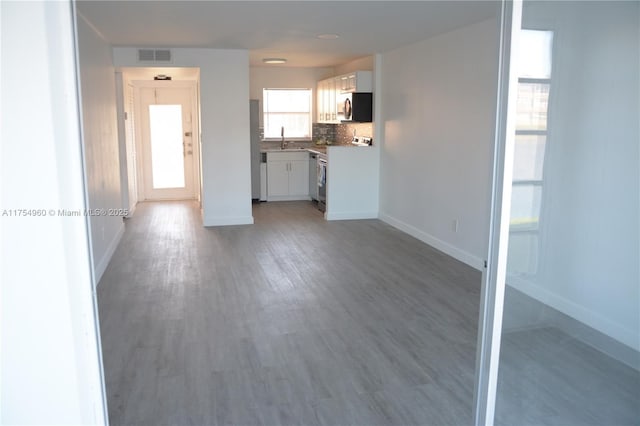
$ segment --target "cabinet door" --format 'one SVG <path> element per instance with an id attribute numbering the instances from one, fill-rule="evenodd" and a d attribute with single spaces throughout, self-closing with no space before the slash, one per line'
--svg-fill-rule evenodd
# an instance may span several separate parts
<path id="1" fill-rule="evenodd" d="M 349 91 L 356 91 L 357 85 L 357 78 L 355 72 L 354 74 L 350 74 L 348 77 L 348 81 L 347 86 Z"/>
<path id="2" fill-rule="evenodd" d="M 352 91 L 357 92 L 373 92 L 373 73 L 370 71 L 357 71 L 353 76 Z"/>
<path id="3" fill-rule="evenodd" d="M 316 108 L 317 122 L 320 123 L 324 121 L 323 118 L 323 83 L 324 82 L 320 81 L 317 83 L 316 100 Z"/>
<path id="4" fill-rule="evenodd" d="M 340 78 L 340 91 L 343 92 L 348 92 L 349 90 L 349 80 L 348 75 L 338 77 Z"/>
<path id="5" fill-rule="evenodd" d="M 289 195 L 289 161 L 271 161 L 267 163 L 267 196 L 270 197 L 285 196 Z"/>
<path id="6" fill-rule="evenodd" d="M 327 95 L 328 103 L 328 113 L 329 115 L 328 120 L 331 122 L 337 122 L 337 114 L 336 87 L 337 83 L 335 78 L 328 80 L 328 85 L 327 89 L 328 97 Z"/>
<path id="7" fill-rule="evenodd" d="M 289 195 L 294 196 L 308 196 L 309 192 L 309 163 L 308 158 L 304 160 L 296 160 L 290 162 L 289 183 Z"/>

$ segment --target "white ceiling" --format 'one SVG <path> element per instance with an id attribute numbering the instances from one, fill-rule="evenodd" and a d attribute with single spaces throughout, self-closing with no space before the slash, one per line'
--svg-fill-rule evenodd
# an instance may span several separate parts
<path id="1" fill-rule="evenodd" d="M 263 57 L 283 57 L 289 59 L 286 66 L 311 67 L 335 66 L 357 58 L 383 52 L 476 22 L 497 16 L 498 4 L 496 0 L 482 1 L 238 1 L 108 1 L 78 0 L 78 10 L 113 46 L 154 47 L 203 47 L 223 49 L 249 49 L 251 65 L 261 65 Z M 321 40 L 316 37 L 327 32 L 341 35 L 337 40 Z"/>

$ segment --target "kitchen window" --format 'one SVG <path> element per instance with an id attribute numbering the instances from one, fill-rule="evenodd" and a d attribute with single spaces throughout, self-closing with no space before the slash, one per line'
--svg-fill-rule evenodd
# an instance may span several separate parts
<path id="1" fill-rule="evenodd" d="M 263 107 L 264 139 L 280 139 L 282 130 L 284 127 L 284 136 L 287 140 L 296 139 L 310 140 L 312 135 L 312 89 L 263 89 Z"/>

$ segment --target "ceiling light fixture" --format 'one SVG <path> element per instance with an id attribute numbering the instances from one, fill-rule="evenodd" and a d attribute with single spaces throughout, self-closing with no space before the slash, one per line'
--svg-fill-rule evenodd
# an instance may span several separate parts
<path id="1" fill-rule="evenodd" d="M 339 38 L 339 35 L 337 34 L 321 34 L 317 36 L 317 38 L 325 40 L 334 40 Z"/>
<path id="2" fill-rule="evenodd" d="M 261 61 L 266 64 L 283 64 L 287 62 L 288 61 L 284 58 L 265 58 Z"/>

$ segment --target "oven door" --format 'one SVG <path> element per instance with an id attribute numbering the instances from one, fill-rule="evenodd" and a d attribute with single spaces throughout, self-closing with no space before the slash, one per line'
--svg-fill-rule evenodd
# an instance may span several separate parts
<path id="1" fill-rule="evenodd" d="M 318 209 L 324 212 L 326 211 L 327 195 L 327 160 L 318 156 L 317 167 L 318 196 Z"/>

